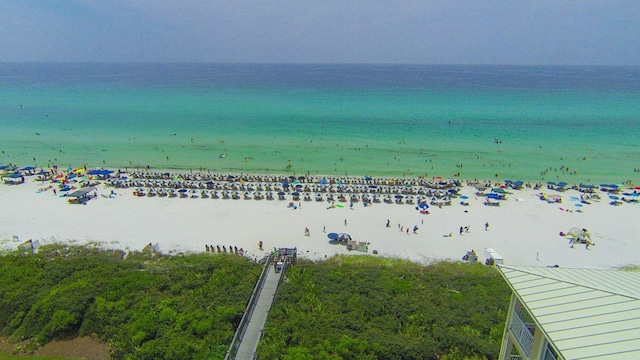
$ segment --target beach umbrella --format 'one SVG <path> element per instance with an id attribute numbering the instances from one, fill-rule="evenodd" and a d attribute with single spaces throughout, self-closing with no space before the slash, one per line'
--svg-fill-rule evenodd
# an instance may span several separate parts
<path id="1" fill-rule="evenodd" d="M 556 183 L 551 181 L 548 181 L 547 184 L 550 185 L 556 185 Z"/>
<path id="2" fill-rule="evenodd" d="M 301 194 L 298 192 L 294 192 L 293 191 L 292 196 L 298 196 Z"/>
<path id="3" fill-rule="evenodd" d="M 609 198 L 613 200 L 619 200 L 619 197 L 614 195 L 610 195 Z"/>
<path id="4" fill-rule="evenodd" d="M 399 195 L 395 195 L 394 198 L 398 199 L 402 199 L 403 197 L 404 196 L 397 194 Z"/>
<path id="5" fill-rule="evenodd" d="M 429 208 L 429 206 L 425 203 L 421 203 L 418 205 L 419 209 L 424 210 Z"/>
<path id="6" fill-rule="evenodd" d="M 496 193 L 504 194 L 507 192 L 504 189 L 500 188 L 493 188 L 492 191 Z"/>
<path id="7" fill-rule="evenodd" d="M 334 240 L 338 239 L 339 235 L 340 234 L 334 233 L 329 233 L 327 236 L 329 239 Z"/>
<path id="8" fill-rule="evenodd" d="M 185 189 L 179 189 L 178 192 L 183 193 L 185 193 L 189 190 Z"/>
<path id="9" fill-rule="evenodd" d="M 463 195 L 459 197 L 462 199 L 468 199 L 468 196 Z"/>
<path id="10" fill-rule="evenodd" d="M 282 191 L 281 191 L 276 194 L 280 195 L 285 195 L 286 193 Z"/>

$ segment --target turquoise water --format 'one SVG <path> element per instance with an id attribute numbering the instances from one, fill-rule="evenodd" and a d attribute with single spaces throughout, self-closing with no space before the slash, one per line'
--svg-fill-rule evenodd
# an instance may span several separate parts
<path id="1" fill-rule="evenodd" d="M 607 182 L 640 181 L 640 74 L 640 68 L 570 67 L 302 65 L 127 64 L 0 64 L 0 163 L 43 166 L 58 165 L 123 168 L 146 167 L 169 169 L 205 169 L 218 172 L 289 173 L 390 176 L 452 176 L 455 172 L 465 179 L 518 179 L 528 181 Z"/>

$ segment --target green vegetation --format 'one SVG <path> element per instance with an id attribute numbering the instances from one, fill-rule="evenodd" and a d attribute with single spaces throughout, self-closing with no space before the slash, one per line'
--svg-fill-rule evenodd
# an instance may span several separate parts
<path id="1" fill-rule="evenodd" d="M 229 255 L 196 255 L 156 256 L 146 253 L 133 253 L 124 258 L 122 251 L 109 251 L 86 247 L 45 246 L 35 255 L 10 253 L 0 257 L 0 334 L 14 341 L 27 340 L 21 347 L 30 351 L 52 340 L 89 335 L 111 344 L 113 359 L 223 359 L 262 268 L 245 258 Z M 478 265 L 440 263 L 427 267 L 407 261 L 363 256 L 346 256 L 315 263 L 303 261 L 287 270 L 265 328 L 265 336 L 258 349 L 260 359 L 494 359 L 498 356 L 510 291 L 494 268 Z M 0 355 L 0 359 L 13 359 L 8 355 Z"/>
<path id="2" fill-rule="evenodd" d="M 269 359 L 494 359 L 498 356 L 510 294 L 509 288 L 495 269 L 480 265 L 441 263 L 426 267 L 406 261 L 357 256 L 340 257 L 317 263 L 302 262 L 286 271 L 286 279 L 281 285 L 265 329 L 265 335 L 258 349 L 258 358 Z"/>
<path id="3" fill-rule="evenodd" d="M 123 258 L 121 251 L 107 251 L 84 247 L 49 246 L 40 248 L 37 255 L 10 253 L 0 257 L 0 335 L 10 337 L 11 341 L 29 340 L 26 349 L 35 349 L 51 340 L 93 334 L 112 345 L 112 357 L 116 359 L 223 359 L 262 268 L 245 258 L 229 255 L 191 255 L 167 257 L 136 253 Z"/>

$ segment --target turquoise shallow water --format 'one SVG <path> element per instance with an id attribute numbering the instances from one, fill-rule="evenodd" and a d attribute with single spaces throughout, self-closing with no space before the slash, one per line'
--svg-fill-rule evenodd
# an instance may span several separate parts
<path id="1" fill-rule="evenodd" d="M 640 81 L 640 68 L 617 68 L 461 66 L 289 65 L 136 64 L 4 64 L 0 64 L 0 163 L 45 166 L 53 164 L 78 166 L 145 167 L 180 169 L 206 169 L 219 172 L 294 173 L 389 176 L 451 176 L 458 172 L 462 178 L 515 179 L 530 181 L 605 182 L 640 181 Z"/>

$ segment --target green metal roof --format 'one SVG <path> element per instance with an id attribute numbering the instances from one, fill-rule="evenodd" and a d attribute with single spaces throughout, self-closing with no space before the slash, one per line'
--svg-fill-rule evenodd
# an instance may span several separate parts
<path id="1" fill-rule="evenodd" d="M 540 329 L 545 333 L 547 338 L 565 359 L 640 359 L 640 271 L 628 271 L 507 266 L 498 266 L 500 272 L 532 316 Z"/>

